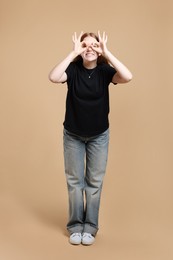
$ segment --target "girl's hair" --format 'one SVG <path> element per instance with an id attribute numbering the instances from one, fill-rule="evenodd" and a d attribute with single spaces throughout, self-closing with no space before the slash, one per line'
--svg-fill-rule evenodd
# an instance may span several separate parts
<path id="1" fill-rule="evenodd" d="M 85 38 L 89 36 L 95 38 L 99 43 L 99 39 L 98 37 L 95 33 L 91 32 L 87 33 L 88 32 L 84 33 L 81 37 L 81 43 L 84 39 Z M 106 58 L 101 55 L 99 56 L 98 56 L 97 60 L 97 64 L 105 63 L 108 64 L 108 62 Z M 72 61 L 76 62 L 78 62 L 82 61 L 82 59 L 81 55 L 79 55 Z"/>

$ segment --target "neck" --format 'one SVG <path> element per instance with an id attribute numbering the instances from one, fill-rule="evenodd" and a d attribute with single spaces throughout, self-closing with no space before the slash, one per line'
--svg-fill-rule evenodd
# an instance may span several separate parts
<path id="1" fill-rule="evenodd" d="M 93 69 L 97 66 L 97 62 L 95 61 L 93 62 L 83 61 L 83 66 L 88 69 Z"/>

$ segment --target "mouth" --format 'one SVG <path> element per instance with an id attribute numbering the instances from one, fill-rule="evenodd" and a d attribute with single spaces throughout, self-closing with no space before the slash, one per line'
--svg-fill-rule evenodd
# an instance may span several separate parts
<path id="1" fill-rule="evenodd" d="M 92 52 L 88 52 L 87 51 L 86 56 L 91 56 L 96 54 Z"/>

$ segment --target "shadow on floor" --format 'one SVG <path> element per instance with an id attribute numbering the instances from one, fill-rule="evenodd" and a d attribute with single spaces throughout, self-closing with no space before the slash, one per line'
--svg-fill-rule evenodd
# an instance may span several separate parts
<path id="1" fill-rule="evenodd" d="M 36 218 L 47 226 L 51 227 L 60 231 L 63 235 L 68 236 L 68 233 L 66 229 L 67 217 L 67 211 L 66 209 L 62 207 L 61 209 L 59 206 L 59 209 L 47 209 L 35 208 L 30 209 Z"/>

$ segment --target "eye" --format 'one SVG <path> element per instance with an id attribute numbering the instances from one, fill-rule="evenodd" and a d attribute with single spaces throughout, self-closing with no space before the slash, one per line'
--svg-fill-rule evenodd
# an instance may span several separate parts
<path id="1" fill-rule="evenodd" d="M 94 42 L 93 47 L 98 47 L 98 45 L 99 44 L 95 43 Z"/>
<path id="2" fill-rule="evenodd" d="M 86 47 L 87 46 L 85 42 L 83 42 L 82 45 L 82 47 Z"/>

